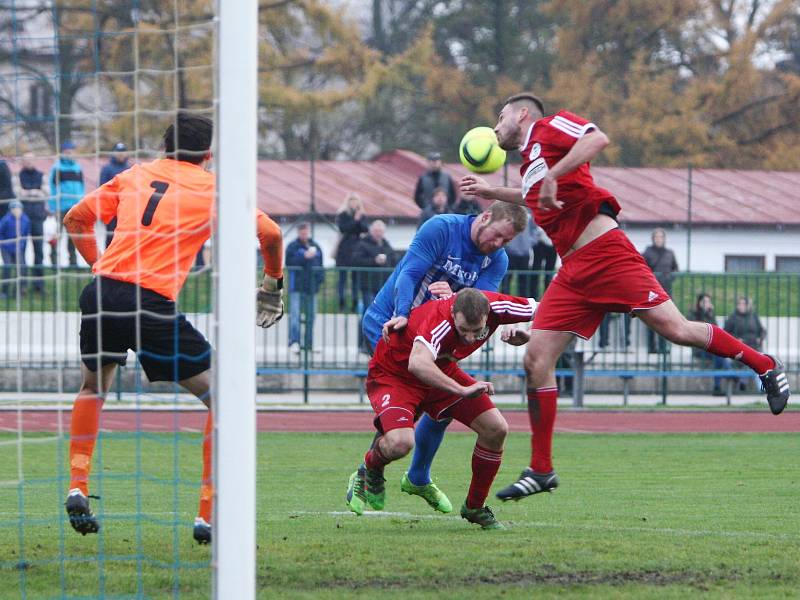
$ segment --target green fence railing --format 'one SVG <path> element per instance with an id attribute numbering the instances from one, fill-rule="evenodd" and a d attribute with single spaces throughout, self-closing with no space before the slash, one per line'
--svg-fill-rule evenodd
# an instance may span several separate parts
<path id="1" fill-rule="evenodd" d="M 357 389 L 368 362 L 360 332 L 360 315 L 366 303 L 389 273 L 390 269 L 326 269 L 317 270 L 323 280 L 312 300 L 289 293 L 285 294 L 286 315 L 275 327 L 257 332 L 257 357 L 261 391 Z M 738 385 L 739 378 L 752 390 L 753 385 L 735 363 L 716 364 L 703 353 L 665 343 L 649 332 L 638 319 L 611 314 L 590 341 L 579 341 L 559 363 L 564 388 L 569 386 L 568 376 L 580 368 L 586 376 L 586 391 L 672 391 L 709 391 L 714 380 L 709 372 L 725 370 Z M 4 294 L 0 298 L 0 389 L 20 389 L 20 375 L 36 369 L 76 370 L 79 365 L 78 334 L 79 327 L 78 296 L 91 276 L 87 268 L 44 269 L 44 293 L 34 293 L 31 278 L 0 280 Z M 737 297 L 749 297 L 766 331 L 762 349 L 783 359 L 790 373 L 800 373 L 800 273 L 677 273 L 670 289 L 678 310 L 687 315 L 699 293 L 708 293 L 714 301 L 719 326 L 735 309 Z M 508 346 L 494 339 L 463 363 L 466 368 L 500 380 L 500 390 L 519 389 L 523 349 Z M 208 268 L 191 273 L 179 298 L 179 308 L 213 341 L 213 272 Z M 540 295 L 551 274 L 528 271 L 509 274 L 503 288 L 514 295 Z M 291 331 L 293 302 L 299 310 L 299 335 Z M 287 281 L 293 269 L 287 269 Z"/>

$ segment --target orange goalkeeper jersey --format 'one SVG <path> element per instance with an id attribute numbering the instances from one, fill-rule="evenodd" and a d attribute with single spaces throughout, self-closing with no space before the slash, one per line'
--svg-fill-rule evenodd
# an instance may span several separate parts
<path id="1" fill-rule="evenodd" d="M 211 234 L 215 203 L 215 176 L 198 165 L 171 159 L 160 159 L 148 163 L 136 164 L 82 199 L 70 212 L 69 217 L 91 227 L 98 218 L 107 224 L 116 216 L 117 224 L 111 244 L 93 266 L 94 274 L 137 284 L 175 301 L 201 248 Z M 282 276 L 282 245 L 279 226 L 258 210 L 258 235 L 265 261 L 265 272 L 274 277 Z M 79 246 L 86 259 L 92 262 Z"/>

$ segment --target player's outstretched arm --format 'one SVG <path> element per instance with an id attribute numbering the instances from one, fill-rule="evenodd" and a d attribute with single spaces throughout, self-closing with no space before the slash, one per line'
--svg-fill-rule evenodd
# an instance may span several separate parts
<path id="1" fill-rule="evenodd" d="M 257 313 L 256 318 L 257 325 L 263 328 L 267 328 L 273 325 L 282 318 L 284 310 L 282 297 L 283 283 L 283 245 L 282 232 L 277 224 L 261 211 L 257 209 L 257 233 L 261 253 L 264 260 L 264 276 L 261 286 L 257 289 L 256 296 Z"/>
<path id="2" fill-rule="evenodd" d="M 484 179 L 475 175 L 467 175 L 461 178 L 459 187 L 462 194 L 468 196 L 477 197 L 489 200 L 495 200 L 507 202 L 525 206 L 526 204 L 520 188 L 516 188 L 499 186 L 492 186 Z"/>
<path id="3" fill-rule="evenodd" d="M 414 343 L 409 357 L 408 366 L 409 372 L 424 384 L 438 390 L 444 391 L 458 396 L 467 398 L 477 396 L 483 393 L 494 394 L 493 385 L 489 382 L 477 382 L 470 386 L 463 386 L 442 372 L 436 364 L 431 349 L 418 339 Z"/>

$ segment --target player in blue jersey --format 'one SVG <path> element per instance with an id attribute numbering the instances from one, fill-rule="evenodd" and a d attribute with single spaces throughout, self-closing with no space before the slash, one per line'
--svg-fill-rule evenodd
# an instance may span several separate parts
<path id="1" fill-rule="evenodd" d="M 433 298 L 446 296 L 463 288 L 469 287 L 496 292 L 507 270 L 508 259 L 503 247 L 527 226 L 528 214 L 524 207 L 497 201 L 479 215 L 438 215 L 427 221 L 418 231 L 404 256 L 365 313 L 362 323 L 363 332 L 373 352 L 381 336 L 386 337 L 406 326 L 411 309 Z M 449 421 L 437 422 L 423 414 L 415 429 L 415 450 L 409 470 L 403 477 L 400 488 L 405 492 L 423 497 L 433 508 L 443 513 L 453 510 L 450 501 L 430 480 L 430 467 Z"/>

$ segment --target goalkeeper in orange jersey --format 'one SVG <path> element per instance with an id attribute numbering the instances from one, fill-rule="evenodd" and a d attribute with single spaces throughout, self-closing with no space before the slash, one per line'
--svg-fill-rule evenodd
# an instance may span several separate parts
<path id="1" fill-rule="evenodd" d="M 82 535 L 98 532 L 100 525 L 90 509 L 88 486 L 92 455 L 98 431 L 100 411 L 118 365 L 125 365 L 128 348 L 135 351 L 149 381 L 175 381 L 211 408 L 210 385 L 211 347 L 203 335 L 193 327 L 177 309 L 175 301 L 199 251 L 211 233 L 215 210 L 215 176 L 207 170 L 213 131 L 212 121 L 203 116 L 181 112 L 163 135 L 165 158 L 133 166 L 91 193 L 65 215 L 64 224 L 82 256 L 92 267 L 94 277 L 80 295 L 81 322 L 80 337 L 82 384 L 72 410 L 70 450 L 70 490 L 65 505 L 71 526 Z M 271 327 L 283 315 L 282 288 L 282 234 L 277 224 L 261 211 L 256 212 L 257 233 L 265 265 L 263 283 L 257 291 L 257 325 Z M 194 526 L 194 538 L 201 544 L 211 540 L 212 485 L 211 474 L 212 415 L 209 410 L 202 447 L 203 465 L 199 511 Z M 114 240 L 99 258 L 93 229 L 97 218 L 106 223 L 117 217 Z"/>

